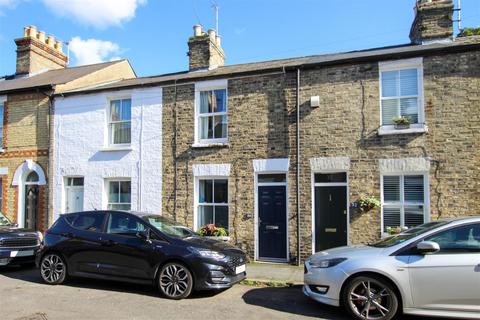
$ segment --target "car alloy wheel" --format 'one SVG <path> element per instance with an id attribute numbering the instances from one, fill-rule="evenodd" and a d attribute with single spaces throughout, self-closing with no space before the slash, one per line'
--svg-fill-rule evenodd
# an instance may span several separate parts
<path id="1" fill-rule="evenodd" d="M 193 284 L 193 279 L 191 273 L 184 265 L 177 263 L 169 263 L 161 268 L 159 279 L 159 286 L 162 293 L 165 297 L 172 299 L 181 299 L 185 298 L 189 296 L 192 290 Z"/>
<path id="2" fill-rule="evenodd" d="M 63 260 L 58 254 L 52 253 L 53 254 L 48 254 L 43 257 L 41 261 L 40 267 L 40 271 L 42 278 L 46 283 L 54 285 L 57 284 L 61 284 L 65 280 L 66 274 L 66 265 Z"/>
<path id="3" fill-rule="evenodd" d="M 350 313 L 357 319 L 374 320 L 388 320 L 393 318 L 397 312 L 398 308 L 398 299 L 397 295 L 390 285 L 384 280 L 378 277 L 370 276 L 361 276 L 355 278 L 349 282 L 343 293 L 343 299 L 344 305 Z"/>

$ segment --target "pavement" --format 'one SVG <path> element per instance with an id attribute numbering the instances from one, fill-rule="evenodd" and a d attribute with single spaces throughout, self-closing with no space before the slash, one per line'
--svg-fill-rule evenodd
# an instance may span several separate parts
<path id="1" fill-rule="evenodd" d="M 304 271 L 303 266 L 297 266 L 285 264 L 263 263 L 256 263 L 248 263 L 246 267 L 247 275 L 247 279 L 251 281 L 266 282 L 274 282 L 299 285 L 303 284 L 303 273 Z"/>
<path id="2" fill-rule="evenodd" d="M 187 299 L 176 301 L 161 298 L 156 287 L 86 279 L 69 279 L 64 285 L 52 286 L 42 283 L 38 270 L 33 268 L 10 267 L 0 269 L 0 319 L 5 320 L 102 320 L 107 319 L 124 320 L 174 319 L 243 320 L 247 317 L 255 319 L 350 319 L 343 309 L 320 304 L 304 296 L 300 286 L 280 287 L 260 287 L 237 285 L 227 290 L 219 291 L 197 292 Z M 421 318 L 401 317 L 401 319 L 417 320 Z M 255 270 L 264 270 L 263 266 Z"/>

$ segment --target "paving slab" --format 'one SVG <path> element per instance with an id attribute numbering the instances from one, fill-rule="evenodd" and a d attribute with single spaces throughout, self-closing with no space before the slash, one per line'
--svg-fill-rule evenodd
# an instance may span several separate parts
<path id="1" fill-rule="evenodd" d="M 304 271 L 303 266 L 296 266 L 287 264 L 265 263 L 258 263 L 256 262 L 247 264 L 246 268 L 247 274 L 247 279 L 252 281 L 271 282 L 279 282 L 292 284 L 299 285 L 303 284 L 303 275 Z"/>

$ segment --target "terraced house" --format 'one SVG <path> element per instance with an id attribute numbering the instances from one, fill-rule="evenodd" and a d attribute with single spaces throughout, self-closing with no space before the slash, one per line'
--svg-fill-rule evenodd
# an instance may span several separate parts
<path id="1" fill-rule="evenodd" d="M 43 31 L 37 32 L 36 27 L 25 27 L 23 37 L 16 39 L 17 50 L 16 71 L 14 75 L 3 77 L 0 82 L 0 107 L 2 143 L 0 153 L 1 211 L 21 227 L 36 230 L 45 230 L 52 222 L 49 212 L 49 172 L 52 161 L 51 141 L 53 129 L 51 116 L 55 107 L 54 95 L 64 91 L 125 78 L 131 78 L 135 75 L 127 60 L 71 68 L 67 67 L 67 57 L 62 50 L 62 43 L 51 36 L 46 37 Z"/>
<path id="2" fill-rule="evenodd" d="M 63 105 L 78 106 L 93 96 L 102 96 L 102 109 L 116 110 L 117 103 L 130 108 L 133 120 L 134 91 L 147 88 L 161 97 L 161 102 L 149 110 L 151 116 L 161 120 L 161 135 L 155 136 L 161 146 L 161 160 L 155 170 L 141 171 L 145 179 L 161 180 L 161 190 L 152 190 L 143 199 L 137 169 L 120 172 L 125 185 L 108 186 L 109 178 L 98 176 L 96 191 L 104 196 L 96 200 L 103 208 L 127 205 L 131 208 L 156 208 L 148 202 L 161 201 L 161 213 L 195 229 L 209 223 L 226 228 L 231 241 L 246 250 L 253 260 L 281 262 L 299 261 L 314 252 L 335 246 L 368 242 L 378 239 L 390 227 L 410 227 L 435 219 L 479 213 L 480 143 L 480 42 L 478 37 L 454 38 L 452 24 L 453 4 L 451 0 L 417 1 L 409 44 L 358 51 L 236 65 L 224 65 L 225 54 L 214 29 L 204 33 L 198 25 L 188 42 L 190 70 L 175 74 L 126 80 L 81 91 L 63 92 Z M 70 165 L 67 158 L 53 161 L 56 172 Z M 132 137 L 126 147 L 136 151 L 144 147 Z M 97 128 L 103 133 L 101 141 L 108 139 L 108 128 L 103 124 Z M 112 164 L 116 165 L 125 155 L 120 154 Z M 155 149 L 145 148 L 143 152 L 148 155 Z M 68 178 L 59 174 L 57 181 Z M 56 183 L 58 194 L 64 193 Z M 107 124 L 109 118 L 103 110 Z M 122 203 L 122 198 L 132 203 Z"/>

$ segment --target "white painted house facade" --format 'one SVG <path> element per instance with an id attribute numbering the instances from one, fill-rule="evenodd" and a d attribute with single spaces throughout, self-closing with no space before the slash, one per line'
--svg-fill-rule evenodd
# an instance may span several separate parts
<path id="1" fill-rule="evenodd" d="M 88 94 L 72 94 L 57 97 L 55 101 L 53 153 L 53 221 L 61 214 L 86 210 L 119 209 L 161 213 L 162 202 L 162 89 L 158 87 L 116 91 L 106 91 Z"/>

